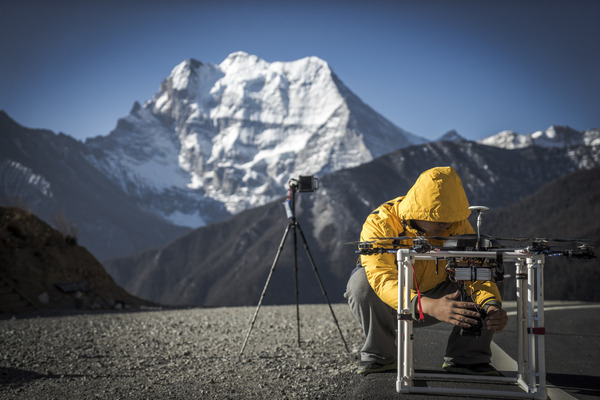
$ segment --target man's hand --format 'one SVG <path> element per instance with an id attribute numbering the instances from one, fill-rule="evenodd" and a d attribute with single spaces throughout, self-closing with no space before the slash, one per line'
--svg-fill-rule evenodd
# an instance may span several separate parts
<path id="1" fill-rule="evenodd" d="M 495 331 L 493 333 L 500 333 L 504 328 L 507 324 L 508 318 L 506 311 L 496 306 L 491 305 L 487 310 L 487 316 L 484 321 L 484 325 L 486 329 Z"/>
<path id="2" fill-rule="evenodd" d="M 423 297 L 421 301 L 423 312 L 441 321 L 465 328 L 469 328 L 478 323 L 477 318 L 481 316 L 477 311 L 472 310 L 478 306 L 472 302 L 465 302 L 456 300 L 460 297 L 460 291 L 456 291 L 454 294 L 448 295 L 438 299 L 434 299 Z"/>

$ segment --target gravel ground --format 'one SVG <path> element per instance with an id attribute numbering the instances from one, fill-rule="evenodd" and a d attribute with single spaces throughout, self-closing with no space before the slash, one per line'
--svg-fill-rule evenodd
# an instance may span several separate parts
<path id="1" fill-rule="evenodd" d="M 262 306 L 243 355 L 239 355 L 255 307 L 168 310 L 156 309 L 132 312 L 114 312 L 61 315 L 53 314 L 6 317 L 0 321 L 0 399 L 223 399 L 339 399 L 348 397 L 344 391 L 345 383 L 357 377 L 354 373 L 358 349 L 362 342 L 362 332 L 346 304 L 334 304 L 333 308 L 352 354 L 347 354 L 327 305 L 301 305 L 300 310 L 302 346 L 297 345 L 296 306 Z"/>

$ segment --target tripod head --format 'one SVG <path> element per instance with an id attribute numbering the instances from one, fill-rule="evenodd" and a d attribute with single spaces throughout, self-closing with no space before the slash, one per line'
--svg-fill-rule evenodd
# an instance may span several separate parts
<path id="1" fill-rule="evenodd" d="M 294 191 L 305 192 L 313 192 L 319 188 L 319 181 L 317 177 L 313 176 L 302 176 L 302 175 L 297 178 L 291 178 L 288 182 L 289 187 L 291 191 L 296 192 Z"/>
<path id="2" fill-rule="evenodd" d="M 302 192 L 312 192 L 316 191 L 319 187 L 319 181 L 317 177 L 313 176 L 302 176 L 302 175 L 297 178 L 291 178 L 288 182 L 288 198 L 283 204 L 288 219 L 295 219 L 295 195 L 297 191 Z"/>

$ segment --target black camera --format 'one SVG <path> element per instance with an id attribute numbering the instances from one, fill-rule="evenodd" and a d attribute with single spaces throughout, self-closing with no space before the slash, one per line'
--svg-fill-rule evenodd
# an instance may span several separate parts
<path id="1" fill-rule="evenodd" d="M 464 281 L 488 281 L 501 282 L 503 279 L 503 268 L 502 255 L 494 259 L 487 259 L 476 262 L 476 259 L 454 258 L 447 259 L 447 263 L 445 268 L 450 280 L 456 283 L 460 292 L 460 301 L 465 302 L 474 303 L 473 298 L 467 292 Z M 463 336 L 477 337 L 481 336 L 483 324 L 483 320 L 486 316 L 485 312 L 482 308 L 476 307 L 481 317 L 475 318 L 478 322 L 472 325 L 468 328 L 461 328 L 460 335 Z"/>
<path id="2" fill-rule="evenodd" d="M 463 336 L 473 337 L 477 337 L 481 336 L 482 329 L 483 325 L 483 320 L 486 316 L 486 312 L 482 309 L 477 310 L 482 317 L 470 317 L 474 318 L 478 321 L 476 325 L 472 325 L 468 328 L 461 328 L 460 335 Z M 461 289 L 460 301 L 468 302 L 472 302 L 471 298 L 465 292 L 464 285 Z"/>
<path id="3" fill-rule="evenodd" d="M 319 188 L 319 182 L 317 177 L 310 175 L 312 176 L 301 176 L 297 179 L 294 178 L 290 179 L 290 186 L 297 188 L 301 192 L 313 192 Z"/>

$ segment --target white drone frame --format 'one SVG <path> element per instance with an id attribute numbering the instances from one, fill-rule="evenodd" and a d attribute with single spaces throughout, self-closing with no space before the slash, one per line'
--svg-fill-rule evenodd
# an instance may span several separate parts
<path id="1" fill-rule="evenodd" d="M 396 388 L 398 393 L 412 393 L 451 394 L 468 396 L 547 399 L 545 363 L 545 346 L 543 272 L 544 254 L 529 254 L 524 250 L 500 251 L 430 251 L 421 253 L 411 249 L 397 249 L 398 278 L 398 352 L 397 356 L 398 366 Z M 497 259 L 500 253 L 504 262 L 514 262 L 516 266 L 517 326 L 517 377 L 464 375 L 449 373 L 418 373 L 413 370 L 413 321 L 410 308 L 413 277 L 412 266 L 416 260 L 435 260 L 455 258 Z M 515 384 L 522 389 L 517 391 L 501 390 L 477 389 L 462 387 L 423 387 L 414 385 L 414 380 L 435 380 L 464 382 Z"/>

